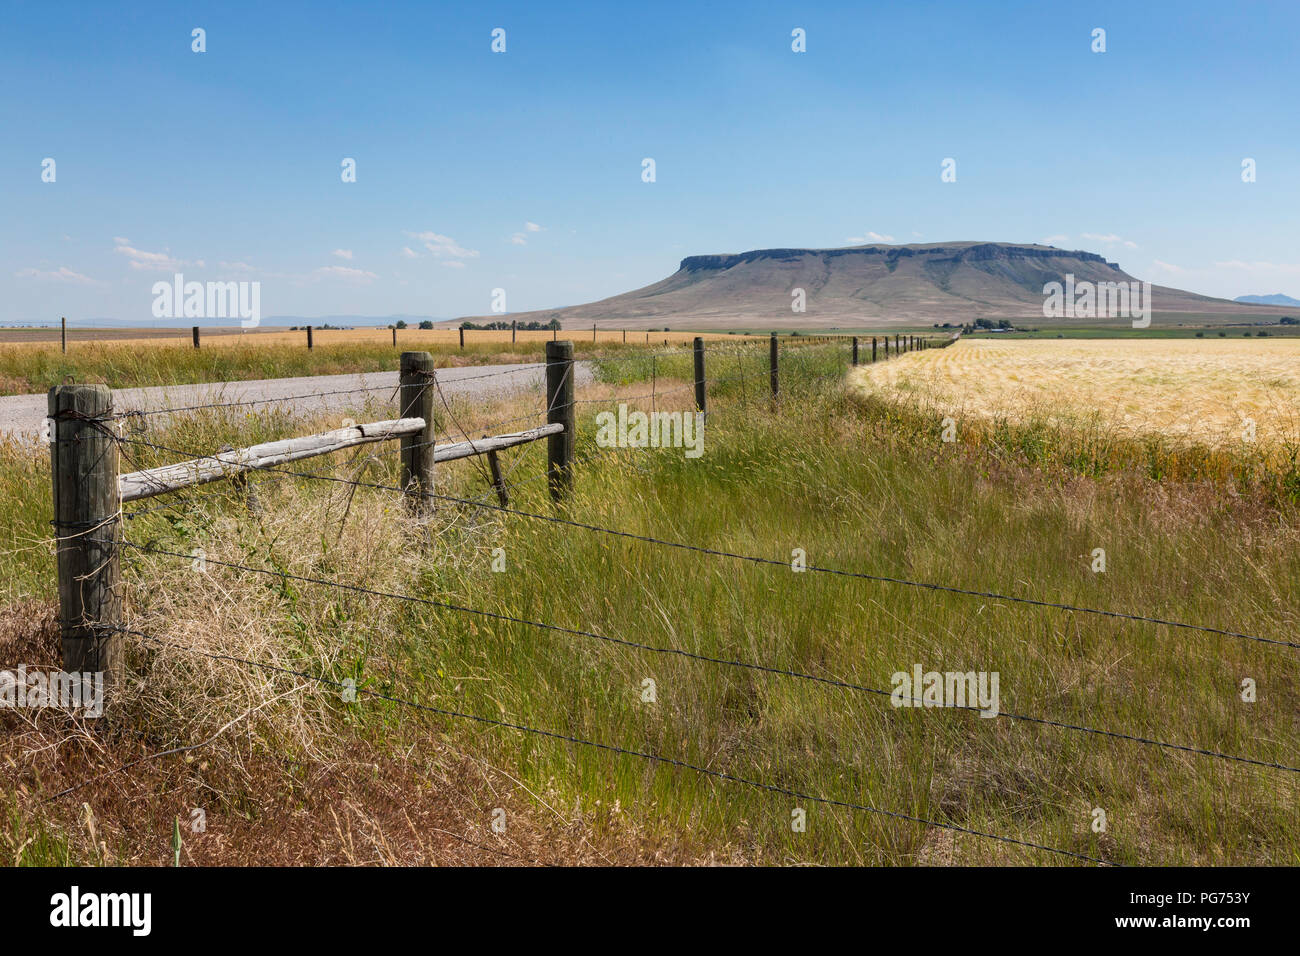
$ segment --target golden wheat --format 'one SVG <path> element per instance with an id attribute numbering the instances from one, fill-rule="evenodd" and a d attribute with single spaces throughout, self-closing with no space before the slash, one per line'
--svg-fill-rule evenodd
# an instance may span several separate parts
<path id="1" fill-rule="evenodd" d="M 860 387 L 888 398 L 921 400 L 958 419 L 963 415 L 1023 421 L 1033 418 L 1063 424 L 1094 422 L 1131 437 L 1157 433 L 1165 437 L 1215 445 L 1232 442 L 1283 445 L 1300 439 L 1300 339 L 1275 339 L 1267 341 L 1174 339 L 1110 340 L 970 340 L 947 349 L 909 354 L 860 369 L 854 379 Z"/>

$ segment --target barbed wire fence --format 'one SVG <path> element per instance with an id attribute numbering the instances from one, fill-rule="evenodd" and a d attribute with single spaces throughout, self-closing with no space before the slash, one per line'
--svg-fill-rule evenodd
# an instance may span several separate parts
<path id="1" fill-rule="evenodd" d="M 61 635 L 65 671 L 104 671 L 110 684 L 122 677 L 124 638 L 199 655 L 225 664 L 292 676 L 326 688 L 343 689 L 345 683 L 308 671 L 196 648 L 124 624 L 121 597 L 122 551 L 192 561 L 193 555 L 132 540 L 121 533 L 123 524 L 174 504 L 125 509 L 126 502 L 173 493 L 219 479 L 245 480 L 251 471 L 275 481 L 298 479 L 391 493 L 405 500 L 415 514 L 426 514 L 440 503 L 744 564 L 788 568 L 790 562 L 579 521 L 559 509 L 552 515 L 508 506 L 510 494 L 543 479 L 557 503 L 566 499 L 576 471 L 613 453 L 601 447 L 581 459 L 574 452 L 578 408 L 617 402 L 648 402 L 654 410 L 663 397 L 693 389 L 697 413 L 708 416 L 708 388 L 737 383 L 742 409 L 754 400 L 744 368 L 744 347 L 735 350 L 736 374 L 707 378 L 704 342 L 694 339 L 692 383 L 660 390 L 660 360 L 684 358 L 681 350 L 637 356 L 649 362 L 649 393 L 577 399 L 572 342 L 546 342 L 547 362 L 468 377 L 485 378 L 545 371 L 547 401 L 538 411 L 467 428 L 439 384 L 429 353 L 404 353 L 399 385 L 317 392 L 290 398 L 211 403 L 114 413 L 111 393 L 103 386 L 64 385 L 50 391 L 50 410 Z M 239 450 L 203 451 L 146 439 L 140 423 L 158 416 L 373 392 L 389 392 L 398 402 L 398 419 Z M 761 673 L 877 698 L 898 696 L 897 692 L 773 663 L 716 656 L 422 596 L 209 557 L 205 561 L 218 567 L 432 608 L 439 611 L 718 666 Z M 519 732 L 686 771 L 721 782 L 1036 850 L 1089 863 L 1112 864 L 1099 857 L 872 805 L 803 792 L 645 750 L 639 750 L 355 687 L 355 693 L 418 712 Z M 1143 623 L 1295 650 L 1300 643 L 1195 623 L 840 568 L 806 565 L 808 573 L 990 599 L 1032 607 Z M 294 460 L 389 439 L 400 439 L 401 481 L 396 485 L 286 467 Z M 1002 712 L 1009 720 L 1291 774 L 1300 774 L 1299 766 L 1026 713 Z M 809 347 L 833 346 L 840 358 L 849 344 L 849 362 L 820 360 L 823 371 L 798 367 L 812 349 L 790 349 L 799 385 L 843 378 L 846 369 L 864 362 L 858 337 L 805 338 Z M 434 487 L 434 462 L 471 458 L 490 488 L 478 498 L 438 493 Z M 509 481 L 523 456 L 502 473 L 495 452 L 544 439 L 548 444 L 547 469 L 528 479 Z M 871 339 L 871 362 L 916 350 L 951 345 L 956 336 L 939 341 L 901 336 Z M 136 463 L 136 450 L 186 456 L 188 462 L 120 475 L 119 460 Z M 776 334 L 768 342 L 770 400 L 782 398 L 782 354 Z M 547 425 L 510 435 L 469 434 L 545 418 Z M 435 429 L 435 399 L 460 437 Z M 101 779 L 104 775 L 64 789 L 48 799 L 58 799 Z M 141 761 L 133 761 L 109 773 L 126 772 Z M 192 480 L 175 482 L 178 468 Z M 970 703 L 953 709 L 980 711 Z M 183 746 L 153 756 L 183 752 Z"/>

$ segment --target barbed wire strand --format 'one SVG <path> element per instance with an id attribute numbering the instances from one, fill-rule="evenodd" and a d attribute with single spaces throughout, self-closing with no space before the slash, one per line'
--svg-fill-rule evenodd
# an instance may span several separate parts
<path id="1" fill-rule="evenodd" d="M 1111 866 L 1119 864 L 1082 853 L 905 813 L 860 803 L 821 796 L 755 780 L 648 751 L 635 750 L 523 724 L 429 705 L 305 672 L 230 655 L 207 652 L 171 645 L 178 649 L 188 650 L 213 658 L 297 677 L 409 708 L 446 717 L 469 720 L 486 725 L 525 733 L 600 750 L 622 756 L 631 756 L 768 792 L 829 806 L 866 812 L 1064 856 L 1090 863 Z M 163 643 L 157 636 L 136 631 L 129 633 Z"/>
<path id="2" fill-rule="evenodd" d="M 206 563 L 288 580 L 326 586 L 389 599 L 394 599 L 585 638 L 589 638 L 625 647 L 681 657 L 702 662 L 771 674 L 879 696 L 894 697 L 894 692 L 842 680 L 764 664 L 712 656 L 677 648 L 651 644 L 599 633 L 436 600 L 269 569 L 252 567 L 205 556 Z M 1002 712 L 1007 718 L 1230 761 L 1300 774 L 1300 767 L 1234 755 L 1199 747 L 1170 743 L 1144 737 L 1012 712 Z M 138 544 L 124 539 L 123 544 L 143 552 L 192 560 L 193 555 Z M 948 705 L 947 709 L 981 712 L 985 709 L 977 705 Z M 920 698 L 905 697 L 910 703 L 923 703 Z"/>

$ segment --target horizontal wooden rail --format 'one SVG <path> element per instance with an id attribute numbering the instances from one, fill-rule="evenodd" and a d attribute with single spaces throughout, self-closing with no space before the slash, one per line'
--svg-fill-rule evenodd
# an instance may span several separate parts
<path id="1" fill-rule="evenodd" d="M 125 503 L 227 478 L 252 470 L 267 468 L 364 444 L 423 433 L 426 424 L 424 418 L 405 418 L 354 426 L 314 435 L 265 443 L 176 464 L 120 475 L 119 482 L 121 500 Z M 476 455 L 491 453 L 562 433 L 565 425 L 556 423 L 519 432 L 435 446 L 434 457 L 437 462 L 458 460 Z"/>
<path id="2" fill-rule="evenodd" d="M 455 460 L 496 451 L 563 433 L 566 427 L 561 423 L 554 423 L 520 432 L 488 437 L 472 441 L 459 442 L 435 447 L 435 462 L 441 462 Z"/>
<path id="3" fill-rule="evenodd" d="M 426 424 L 424 418 L 405 418 L 359 425 L 319 434 L 265 443 L 166 466 L 121 475 L 118 480 L 123 503 L 227 478 L 251 470 L 270 467 L 355 446 L 423 432 Z"/>

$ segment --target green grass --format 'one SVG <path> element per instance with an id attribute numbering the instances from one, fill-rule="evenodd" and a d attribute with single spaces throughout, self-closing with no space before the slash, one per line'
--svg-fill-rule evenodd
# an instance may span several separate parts
<path id="1" fill-rule="evenodd" d="M 238 608 L 272 636 L 276 657 L 398 697 L 680 760 L 765 784 L 1129 863 L 1300 864 L 1296 775 L 1060 729 L 948 710 L 896 710 L 881 696 L 486 618 L 216 568 L 205 582 L 180 578 L 172 560 L 133 553 L 127 561 L 134 619 L 161 633 L 205 627 L 205 608 Z M 221 489 L 127 523 L 129 538 L 186 553 L 196 545 L 225 560 L 346 581 L 661 647 L 805 672 L 888 690 L 893 672 L 912 669 L 998 671 L 1002 709 L 1295 765 L 1300 739 L 1295 650 L 1199 632 L 699 554 L 511 515 L 444 504 L 430 548 L 401 562 L 384 556 L 404 547 L 395 495 L 359 489 L 344 511 L 345 489 L 317 482 L 263 479 L 259 518 Z M 1092 476 L 1050 453 L 1050 433 L 970 446 L 944 445 L 901 410 L 858 399 L 839 387 L 840 348 L 784 351 L 781 400 L 770 402 L 762 347 L 712 364 L 736 373 L 713 388 L 704 457 L 690 461 L 673 449 L 602 452 L 593 446 L 595 404 L 582 406 L 575 495 L 557 512 L 545 492 L 540 449 L 525 452 L 515 474 L 514 508 L 785 562 L 800 547 L 811 564 L 1204 624 L 1287 641 L 1296 635 L 1300 524 L 1293 507 L 1203 483 L 1156 481 L 1131 466 Z M 612 835 L 632 826 L 652 843 L 768 863 L 1069 863 L 1033 849 L 747 787 L 633 757 L 367 701 L 327 706 L 334 732 L 384 744 L 398 725 L 417 723 Z M 653 373 L 660 408 L 689 405 L 690 355 L 622 356 L 602 363 L 599 378 L 625 394 L 645 394 Z M 248 417 L 169 435 L 188 447 L 290 427 Z M 483 479 L 465 464 L 440 468 L 440 486 L 448 495 L 483 494 Z M 150 728 L 160 741 L 199 739 L 193 721 L 224 721 L 217 711 Z M 33 480 L 32 464 L 5 454 L 0 472 L 7 491 Z M 41 532 L 40 508 L 24 503 L 10 526 Z M 365 480 L 395 482 L 393 456 L 379 456 Z M 10 579 L 49 594 L 35 564 Z M 1242 703 L 1238 686 L 1248 676 L 1259 684 L 1259 702 Z M 807 833 L 791 831 L 794 808 L 808 811 Z M 1089 570 L 1096 547 L 1107 549 L 1107 572 Z M 1089 829 L 1097 806 L 1110 820 L 1103 835 Z M 493 548 L 505 548 L 507 572 L 492 572 Z M 291 688 L 293 679 L 264 677 L 267 692 Z M 641 701 L 645 680 L 655 681 L 657 703 Z M 176 665 L 136 654 L 141 669 Z"/>

